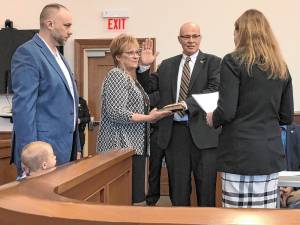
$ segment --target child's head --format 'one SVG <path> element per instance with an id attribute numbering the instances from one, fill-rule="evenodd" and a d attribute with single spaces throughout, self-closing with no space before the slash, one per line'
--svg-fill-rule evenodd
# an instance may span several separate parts
<path id="1" fill-rule="evenodd" d="M 21 156 L 22 164 L 27 175 L 31 174 L 29 173 L 31 172 L 37 172 L 55 167 L 56 163 L 56 157 L 50 144 L 40 141 L 36 141 L 29 144 L 28 144 L 23 148 Z"/>

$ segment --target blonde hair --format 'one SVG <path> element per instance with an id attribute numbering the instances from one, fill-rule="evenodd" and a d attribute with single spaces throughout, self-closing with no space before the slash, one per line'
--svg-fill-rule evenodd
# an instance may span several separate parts
<path id="1" fill-rule="evenodd" d="M 245 64 L 248 74 L 250 75 L 253 64 L 257 64 L 259 68 L 270 73 L 269 79 L 286 79 L 288 75 L 287 71 L 287 67 L 282 56 L 278 43 L 273 33 L 269 23 L 264 15 L 259 11 L 254 9 L 250 9 L 245 12 L 239 17 L 235 23 L 235 40 L 236 48 L 234 54 L 239 60 L 241 64 Z"/>
<path id="2" fill-rule="evenodd" d="M 53 152 L 52 146 L 49 144 L 45 142 L 40 141 L 36 141 L 28 144 L 23 148 L 21 155 L 21 160 L 25 167 L 27 167 L 31 172 L 35 172 L 41 169 L 42 169 L 42 164 L 49 161 L 49 150 Z"/>
<path id="3" fill-rule="evenodd" d="M 121 55 L 126 49 L 132 46 L 137 47 L 138 49 L 139 45 L 137 40 L 135 37 L 125 34 L 121 34 L 119 35 L 113 39 L 110 45 L 110 49 L 112 57 L 114 61 L 115 66 L 118 66 L 118 61 L 116 57 L 117 56 Z"/>

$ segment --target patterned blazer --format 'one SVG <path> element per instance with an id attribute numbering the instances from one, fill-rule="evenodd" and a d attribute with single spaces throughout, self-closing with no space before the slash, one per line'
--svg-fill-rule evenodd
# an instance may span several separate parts
<path id="1" fill-rule="evenodd" d="M 133 148 L 136 155 L 144 155 L 146 150 L 148 153 L 149 133 L 149 124 L 142 122 L 134 122 L 130 121 L 133 113 L 145 114 L 145 104 L 143 96 L 148 98 L 143 89 L 138 87 L 133 79 L 122 70 L 118 68 L 112 68 L 106 77 L 103 84 L 102 99 L 102 106 L 101 119 L 98 136 L 96 151 L 106 151 L 118 148 Z"/>

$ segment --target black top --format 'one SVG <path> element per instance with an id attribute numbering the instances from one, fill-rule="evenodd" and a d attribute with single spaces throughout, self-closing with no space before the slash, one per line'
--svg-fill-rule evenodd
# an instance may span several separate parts
<path id="1" fill-rule="evenodd" d="M 87 123 L 88 124 L 90 121 L 90 115 L 89 110 L 87 105 L 86 100 L 81 97 L 79 97 L 78 115 L 78 117 L 80 120 L 79 126 L 79 130 L 80 132 L 84 132 Z"/>
<path id="2" fill-rule="evenodd" d="M 143 97 L 144 107 L 144 113 L 145 115 L 149 115 L 150 105 L 150 101 L 148 96 L 147 95 L 147 94 L 137 79 L 134 79 L 136 85 L 140 91 Z M 150 123 L 144 123 L 145 128 L 144 137 L 144 147 L 145 145 L 144 151 L 144 155 L 147 155 L 148 153 L 148 148 L 150 141 Z"/>
<path id="3" fill-rule="evenodd" d="M 284 169 L 284 152 L 281 139 L 280 129 L 279 124 L 291 124 L 293 117 L 293 104 L 292 83 L 290 75 L 287 80 L 272 79 L 268 79 L 268 73 L 259 69 L 257 65 L 253 65 L 251 75 L 249 76 L 244 65 L 240 65 L 232 55 L 228 53 L 224 58 L 221 65 L 221 71 L 220 75 L 221 79 L 218 106 L 213 115 L 213 123 L 215 127 L 223 126 L 219 141 L 218 167 L 219 171 L 247 175 L 259 175 L 268 174 L 280 171 Z"/>

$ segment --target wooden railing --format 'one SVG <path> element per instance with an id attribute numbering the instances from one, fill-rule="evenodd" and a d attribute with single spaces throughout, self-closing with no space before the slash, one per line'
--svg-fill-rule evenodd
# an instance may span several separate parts
<path id="1" fill-rule="evenodd" d="M 26 179 L 20 182 L 13 182 L 0 187 L 0 225 L 7 225 L 107 225 L 111 224 L 126 225 L 141 224 L 139 225 L 160 224 L 166 225 L 175 224 L 217 224 L 221 225 L 244 224 L 288 225 L 295 224 L 299 224 L 299 220 L 300 210 L 284 210 L 244 209 L 205 208 L 189 207 L 145 207 L 129 206 L 131 199 L 131 161 L 132 151 L 116 151 L 112 152 L 107 152 L 60 167 L 49 173 L 36 178 Z"/>

